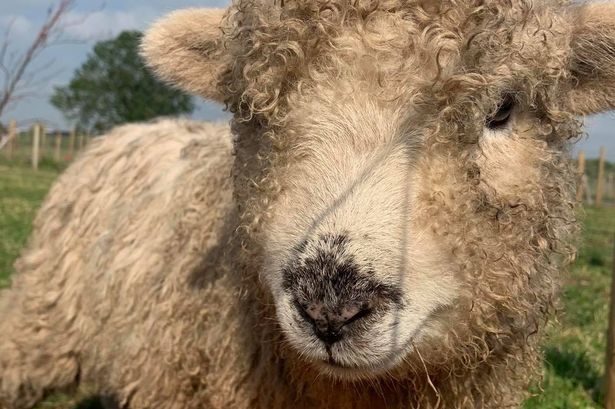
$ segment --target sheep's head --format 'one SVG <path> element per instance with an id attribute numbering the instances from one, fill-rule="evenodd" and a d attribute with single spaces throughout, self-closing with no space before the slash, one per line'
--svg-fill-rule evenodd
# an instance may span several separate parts
<path id="1" fill-rule="evenodd" d="M 244 0 L 232 6 L 224 19 L 221 11 L 191 10 L 176 13 L 159 23 L 146 38 L 143 52 L 160 75 L 195 93 L 226 103 L 235 116 L 236 147 L 235 188 L 243 225 L 260 246 L 261 280 L 275 304 L 278 322 L 292 350 L 323 372 L 346 379 L 477 363 L 481 360 L 523 354 L 551 308 L 557 272 L 573 252 L 567 244 L 575 225 L 572 197 L 575 174 L 569 167 L 568 145 L 578 134 L 576 116 L 610 109 L 615 106 L 615 5 L 569 6 L 548 2 L 486 0 L 410 1 L 292 0 L 277 4 Z"/>

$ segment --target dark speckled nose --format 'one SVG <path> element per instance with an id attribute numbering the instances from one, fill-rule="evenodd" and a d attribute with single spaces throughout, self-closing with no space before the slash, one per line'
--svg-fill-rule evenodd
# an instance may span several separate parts
<path id="1" fill-rule="evenodd" d="M 341 340 L 343 336 L 343 328 L 348 325 L 358 321 L 370 314 L 371 310 L 369 303 L 348 303 L 340 306 L 334 309 L 328 309 L 322 303 L 314 302 L 307 305 L 297 304 L 297 308 L 302 317 L 313 326 L 315 335 L 326 344 L 330 345 Z"/>
<path id="2" fill-rule="evenodd" d="M 311 331 L 328 346 L 340 341 L 345 337 L 359 336 L 369 330 L 372 319 L 390 308 L 402 305 L 401 289 L 397 286 L 379 281 L 373 268 L 367 261 L 360 264 L 355 261 L 355 254 L 349 250 L 350 237 L 343 235 L 322 235 L 315 239 L 305 241 L 296 247 L 287 265 L 282 268 L 283 288 L 293 301 L 297 312 L 296 316 L 297 322 L 303 331 Z"/>

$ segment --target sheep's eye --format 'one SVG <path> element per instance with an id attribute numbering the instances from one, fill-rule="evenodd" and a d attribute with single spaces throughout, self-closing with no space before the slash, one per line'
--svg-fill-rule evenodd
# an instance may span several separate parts
<path id="1" fill-rule="evenodd" d="M 496 130 L 505 127 L 509 121 L 512 115 L 513 110 L 515 105 L 514 100 L 511 96 L 506 95 L 503 100 L 494 114 L 486 119 L 486 123 L 485 126 L 489 129 Z"/>

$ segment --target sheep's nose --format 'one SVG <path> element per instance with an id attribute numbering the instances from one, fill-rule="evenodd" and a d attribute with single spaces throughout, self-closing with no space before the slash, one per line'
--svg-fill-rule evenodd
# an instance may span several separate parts
<path id="1" fill-rule="evenodd" d="M 371 310 L 369 303 L 347 303 L 336 308 L 326 308 L 322 303 L 314 302 L 307 305 L 297 305 L 298 310 L 305 320 L 311 324 L 314 330 L 315 335 L 325 343 L 330 345 L 341 340 L 343 336 L 343 328 L 365 317 L 370 314 Z"/>

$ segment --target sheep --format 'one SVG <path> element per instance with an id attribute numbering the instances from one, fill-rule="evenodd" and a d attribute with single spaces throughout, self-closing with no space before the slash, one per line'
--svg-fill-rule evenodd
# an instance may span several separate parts
<path id="1" fill-rule="evenodd" d="M 569 150 L 582 131 L 578 117 L 615 107 L 615 4 L 565 4 L 559 1 L 447 0 L 287 0 L 283 2 L 238 0 L 226 10 L 192 9 L 175 12 L 154 25 L 145 37 L 142 54 L 160 77 L 188 91 L 224 104 L 233 115 L 230 126 L 171 120 L 122 127 L 101 138 L 67 170 L 52 189 L 35 222 L 32 239 L 16 265 L 17 274 L 0 299 L 0 409 L 28 409 L 47 394 L 84 384 L 101 395 L 108 407 L 173 409 L 178 408 L 515 408 L 528 395 L 527 388 L 540 377 L 540 342 L 547 320 L 554 314 L 560 277 L 574 256 L 577 225 L 573 194 L 576 178 Z"/>

